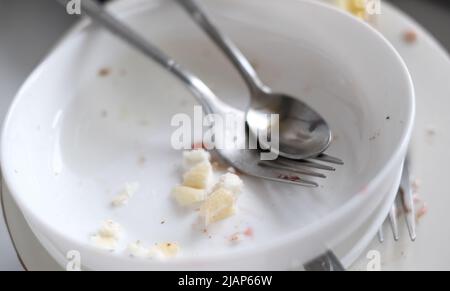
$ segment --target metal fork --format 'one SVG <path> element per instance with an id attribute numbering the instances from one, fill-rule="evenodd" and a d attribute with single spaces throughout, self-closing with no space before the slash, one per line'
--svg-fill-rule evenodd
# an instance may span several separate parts
<path id="1" fill-rule="evenodd" d="M 417 236 L 416 235 L 415 208 L 415 204 L 413 195 L 411 187 L 410 175 L 409 170 L 409 163 L 410 159 L 407 157 L 404 163 L 400 186 L 398 194 L 394 202 L 387 218 L 389 222 L 393 235 L 395 241 L 398 241 L 400 239 L 397 215 L 399 208 L 403 209 L 405 219 L 411 241 L 415 241 Z M 381 227 L 378 233 L 378 238 L 381 243 L 385 242 L 384 241 L 384 235 L 383 230 Z"/>
<path id="2" fill-rule="evenodd" d="M 324 154 L 309 160 L 293 160 L 279 156 L 276 160 L 261 160 L 261 151 L 257 149 L 248 149 L 248 146 L 242 147 L 237 146 L 214 150 L 224 161 L 240 171 L 248 175 L 268 180 L 285 183 L 309 187 L 318 187 L 319 183 L 304 177 L 323 178 L 327 176 L 317 170 L 332 172 L 337 169 L 322 162 L 338 165 L 344 165 L 340 159 Z"/>
<path id="3" fill-rule="evenodd" d="M 240 120 L 245 120 L 245 113 L 241 111 L 229 106 L 221 101 L 207 86 L 203 81 L 183 67 L 118 19 L 112 15 L 100 5 L 92 0 L 85 0 L 81 2 L 83 11 L 94 21 L 131 45 L 152 59 L 172 73 L 183 82 L 203 108 L 206 114 L 218 114 L 224 116 L 227 114 L 234 114 Z M 318 162 L 323 162 L 335 164 L 344 164 L 340 159 L 328 155 L 322 154 L 308 161 L 294 161 L 281 157 L 274 161 L 262 161 L 260 158 L 261 151 L 257 150 L 250 150 L 249 147 L 228 147 L 227 149 L 219 149 L 215 151 L 226 161 L 240 171 L 249 175 L 268 180 L 311 187 L 318 187 L 318 182 L 303 178 L 306 176 L 320 178 L 325 178 L 326 176 L 310 169 L 315 169 L 329 171 L 333 171 L 336 169 Z M 59 0 L 62 4 L 67 5 L 68 0 Z"/>

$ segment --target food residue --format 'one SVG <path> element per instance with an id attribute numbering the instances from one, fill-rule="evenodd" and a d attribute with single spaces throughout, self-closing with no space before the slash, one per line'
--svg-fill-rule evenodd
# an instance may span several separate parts
<path id="1" fill-rule="evenodd" d="M 123 190 L 112 200 L 112 204 L 114 207 L 118 207 L 126 205 L 129 201 L 139 189 L 139 183 L 135 182 L 131 183 L 126 183 L 126 184 Z"/>
<path id="2" fill-rule="evenodd" d="M 172 194 L 175 198 L 179 205 L 183 206 L 187 206 L 192 205 L 198 202 L 204 201 L 206 197 L 207 191 L 203 189 L 198 189 L 190 187 L 184 186 L 177 186 L 172 190 Z"/>
<path id="3" fill-rule="evenodd" d="M 414 201 L 416 217 L 416 220 L 419 220 L 425 216 L 428 212 L 428 206 L 426 202 L 417 194 L 415 194 L 414 197 Z"/>
<path id="4" fill-rule="evenodd" d="M 146 164 L 147 160 L 145 156 L 141 156 L 139 157 L 137 162 L 139 166 L 144 166 Z"/>
<path id="5" fill-rule="evenodd" d="M 102 68 L 98 71 L 98 75 L 101 77 L 105 77 L 111 74 L 111 70 L 112 69 L 108 68 L 104 67 L 106 68 Z"/>
<path id="6" fill-rule="evenodd" d="M 107 118 L 108 116 L 108 111 L 106 110 L 102 110 L 100 114 L 102 118 Z"/>
<path id="7" fill-rule="evenodd" d="M 221 176 L 213 187 L 213 169 L 210 161 L 211 157 L 209 153 L 201 148 L 197 148 L 183 153 L 183 168 L 187 171 L 183 176 L 183 183 L 173 188 L 172 195 L 180 206 L 200 205 L 199 211 L 206 227 L 210 224 L 227 218 L 235 214 L 237 195 L 241 193 L 243 186 L 242 180 L 236 175 L 230 172 Z"/>
<path id="8" fill-rule="evenodd" d="M 240 242 L 241 239 L 240 234 L 241 233 L 235 233 L 231 235 L 229 239 L 230 242 L 235 243 Z"/>
<path id="9" fill-rule="evenodd" d="M 97 247 L 108 250 L 112 251 L 116 249 L 121 233 L 121 228 L 119 224 L 111 220 L 106 220 L 96 234 L 91 237 L 92 241 Z"/>
<path id="10" fill-rule="evenodd" d="M 411 44 L 415 43 L 417 41 L 418 37 L 417 32 L 411 29 L 407 30 L 403 33 L 403 39 L 406 43 Z"/>
<path id="11" fill-rule="evenodd" d="M 180 249 L 177 243 L 166 242 L 162 243 L 157 243 L 152 247 L 145 247 L 140 240 L 135 242 L 128 245 L 128 251 L 132 257 L 140 258 L 153 259 L 163 259 L 173 257 L 177 255 Z"/>
<path id="12" fill-rule="evenodd" d="M 210 224 L 218 221 L 223 220 L 234 215 L 236 211 L 235 204 L 236 198 L 232 191 L 222 188 L 217 189 L 211 194 L 210 194 L 206 200 L 202 205 L 200 209 L 200 215 L 204 220 L 206 227 Z"/>
<path id="13" fill-rule="evenodd" d="M 432 126 L 430 126 L 426 128 L 426 134 L 431 137 L 431 136 L 435 136 L 436 134 L 436 128 Z"/>
<path id="14" fill-rule="evenodd" d="M 249 237 L 252 237 L 254 234 L 254 232 L 252 228 L 248 227 L 243 233 L 245 233 L 243 234 Z"/>
<path id="15" fill-rule="evenodd" d="M 280 179 L 281 179 L 294 182 L 300 181 L 302 179 L 298 176 L 292 176 L 280 174 L 278 177 Z"/>

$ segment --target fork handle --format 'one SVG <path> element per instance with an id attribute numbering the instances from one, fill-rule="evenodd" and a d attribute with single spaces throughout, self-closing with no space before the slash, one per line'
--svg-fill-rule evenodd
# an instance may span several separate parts
<path id="1" fill-rule="evenodd" d="M 168 56 L 158 48 L 154 46 L 133 30 L 103 8 L 103 6 L 92 0 L 82 0 L 80 4 L 83 12 L 87 14 L 91 19 L 105 28 L 115 35 L 121 38 L 134 47 L 155 61 L 160 65 L 165 68 L 179 78 L 189 89 L 197 100 L 202 106 L 204 111 L 208 114 L 215 113 L 220 113 L 223 104 L 207 86 L 206 84 L 193 74 L 179 65 L 176 61 Z M 66 7 L 70 0 L 57 0 Z"/>
<path id="2" fill-rule="evenodd" d="M 192 18 L 217 45 L 231 61 L 234 65 L 245 81 L 251 93 L 254 93 L 268 90 L 259 78 L 256 72 L 248 60 L 234 43 L 222 33 L 219 30 L 212 22 L 203 10 L 197 3 L 195 0 L 176 0 L 190 15 Z"/>

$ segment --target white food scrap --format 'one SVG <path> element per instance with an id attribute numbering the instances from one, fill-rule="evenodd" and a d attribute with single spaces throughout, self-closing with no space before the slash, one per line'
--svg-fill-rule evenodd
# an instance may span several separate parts
<path id="1" fill-rule="evenodd" d="M 188 206 L 205 200 L 206 199 L 207 191 L 203 189 L 198 189 L 190 187 L 184 186 L 177 186 L 172 190 L 172 194 L 175 198 L 178 203 L 182 206 Z"/>
<path id="2" fill-rule="evenodd" d="M 205 162 L 209 162 L 211 158 L 209 152 L 208 152 L 203 149 L 193 149 L 195 150 L 187 151 L 183 152 L 183 165 L 186 170 L 190 169 L 194 166 L 201 163 Z"/>
<path id="3" fill-rule="evenodd" d="M 235 205 L 235 196 L 232 192 L 228 190 L 223 188 L 219 188 L 212 193 L 205 201 L 200 208 L 200 214 L 204 219 L 206 227 L 207 226 L 212 223 L 225 219 L 235 214 L 236 210 Z"/>
<path id="4" fill-rule="evenodd" d="M 243 182 L 240 178 L 240 177 L 235 174 L 231 173 L 226 173 L 220 177 L 219 181 L 214 187 L 214 189 L 218 189 L 221 188 L 226 189 L 230 191 L 234 194 L 236 195 L 241 193 L 243 188 Z"/>
<path id="5" fill-rule="evenodd" d="M 186 186 L 199 189 L 207 189 L 210 187 L 212 179 L 212 167 L 209 161 L 208 161 L 197 164 L 193 167 L 187 172 L 183 175 L 183 185 Z"/>
<path id="6" fill-rule="evenodd" d="M 122 191 L 112 200 L 112 204 L 114 207 L 118 207 L 126 205 L 129 201 L 139 189 L 140 185 L 136 182 L 132 182 L 134 183 L 127 183 Z"/>
<path id="7" fill-rule="evenodd" d="M 117 223 L 111 220 L 106 220 L 96 234 L 92 236 L 92 241 L 97 247 L 108 250 L 115 250 L 121 234 L 121 226 Z"/>
<path id="8" fill-rule="evenodd" d="M 128 251 L 132 257 L 144 259 L 158 259 L 162 260 L 168 258 L 172 258 L 178 255 L 180 248 L 177 243 L 167 242 L 161 243 L 157 243 L 152 247 L 148 248 L 143 245 L 141 241 L 137 241 L 128 245 Z"/>

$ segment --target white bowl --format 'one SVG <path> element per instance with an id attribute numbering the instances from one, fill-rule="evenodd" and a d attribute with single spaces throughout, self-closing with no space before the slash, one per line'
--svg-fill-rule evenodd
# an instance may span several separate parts
<path id="1" fill-rule="evenodd" d="M 390 179 L 397 176 L 409 142 L 414 117 L 414 93 L 410 76 L 401 58 L 387 41 L 371 27 L 340 11 L 316 3 L 292 0 L 274 1 L 233 1 L 216 0 L 207 2 L 208 8 L 220 24 L 257 66 L 262 78 L 272 87 L 302 98 L 327 118 L 337 136 L 329 153 L 343 158 L 346 164 L 321 183 L 323 187 L 313 190 L 259 181 L 245 176 L 246 190 L 239 202 L 241 209 L 236 217 L 210 228 L 211 239 L 193 226 L 197 214 L 180 211 L 169 197 L 170 189 L 179 182 L 180 153 L 170 148 L 170 119 L 174 113 L 192 112 L 193 99 L 180 83 L 156 65 L 109 34 L 84 21 L 75 27 L 28 79 L 18 94 L 7 116 L 2 138 L 1 161 L 6 183 L 30 224 L 63 254 L 72 249 L 82 252 L 83 265 L 97 269 L 285 269 L 294 261 L 304 262 L 323 252 L 334 241 L 351 233 L 369 216 L 392 186 Z M 241 80 L 226 60 L 179 8 L 167 1 L 121 1 L 109 7 L 144 35 L 197 74 L 223 99 L 233 105 L 243 108 L 248 94 Z M 183 248 L 179 257 L 164 261 L 131 259 L 124 250 L 127 244 L 139 239 L 150 245 L 162 241 L 177 241 Z M 122 224 L 125 230 L 119 249 L 112 254 L 91 246 L 89 238 L 104 220 L 110 218 Z M 127 181 L 140 181 L 141 189 L 126 208 L 114 210 L 109 207 L 110 201 Z M 227 239 L 234 232 L 249 226 L 254 229 L 254 237 L 232 247 Z M 112 68 L 109 77 L 99 77 L 97 73 L 103 67 Z M 144 155 L 148 162 L 139 166 L 137 160 Z"/>

